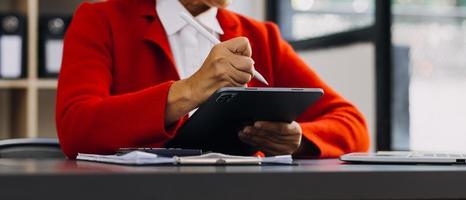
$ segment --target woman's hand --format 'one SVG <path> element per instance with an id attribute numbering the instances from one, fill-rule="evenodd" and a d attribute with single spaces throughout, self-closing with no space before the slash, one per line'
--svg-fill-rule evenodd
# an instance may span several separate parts
<path id="1" fill-rule="evenodd" d="M 253 72 L 254 62 L 251 57 L 252 52 L 250 44 L 248 39 L 244 37 L 238 37 L 215 46 L 213 48 L 201 67 L 198 71 L 186 80 L 187 86 L 190 90 L 192 99 L 198 104 L 202 103 L 216 91 L 223 87 L 241 87 L 250 82 L 253 76 Z"/>
<path id="2" fill-rule="evenodd" d="M 199 70 L 190 77 L 186 79 L 175 82 L 170 89 L 167 102 L 166 111 L 165 125 L 169 126 L 204 102 L 210 96 L 216 91 L 223 87 L 240 87 L 245 85 L 250 82 L 253 76 L 253 70 L 254 62 L 251 57 L 252 52 L 250 44 L 248 39 L 244 37 L 238 37 L 219 44 L 215 45 Z"/>
<path id="3" fill-rule="evenodd" d="M 254 126 L 248 126 L 243 129 L 239 134 L 239 138 L 245 143 L 258 148 L 258 149 L 266 154 L 271 156 L 278 155 L 289 155 L 294 153 L 300 148 L 302 136 L 302 130 L 300 126 L 297 122 L 288 123 L 259 121 L 254 124 Z"/>

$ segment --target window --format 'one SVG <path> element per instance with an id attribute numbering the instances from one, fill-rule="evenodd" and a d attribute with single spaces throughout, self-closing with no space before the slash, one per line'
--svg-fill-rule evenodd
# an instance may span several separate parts
<path id="1" fill-rule="evenodd" d="M 391 23 L 390 1 L 376 0 L 268 0 L 268 19 L 275 22 L 279 25 L 284 36 L 296 50 L 311 50 L 346 45 L 361 42 L 372 43 L 375 48 L 374 55 L 368 55 L 367 59 L 372 60 L 371 56 L 376 61 L 371 66 L 375 78 L 367 77 L 365 79 L 375 79 L 375 89 L 368 91 L 370 98 L 366 101 L 360 101 L 360 103 L 372 102 L 374 97 L 376 103 L 362 104 L 358 106 L 365 106 L 367 111 L 372 110 L 372 106 L 376 107 L 375 116 L 370 116 L 369 121 L 375 121 L 371 125 L 376 126 L 370 130 L 375 130 L 375 146 L 377 150 L 388 150 L 392 148 L 392 131 L 397 123 L 392 119 L 398 119 L 402 116 L 408 114 L 404 110 L 393 106 L 398 101 L 407 102 L 406 94 L 400 98 L 393 98 L 392 87 L 397 82 L 392 82 L 392 52 L 390 27 Z M 373 114 L 362 111 L 368 116 Z M 345 59 L 352 56 L 347 54 Z M 397 128 L 407 126 L 397 126 Z M 354 76 L 358 79 L 361 77 Z"/>
<path id="2" fill-rule="evenodd" d="M 276 0 L 269 4 L 269 19 L 278 23 L 281 29 L 284 38 L 290 41 L 296 49 L 303 49 L 325 47 L 351 43 L 357 41 L 368 41 L 371 37 L 371 33 L 370 29 L 374 26 L 375 18 L 374 12 L 375 10 L 375 0 Z"/>
<path id="3" fill-rule="evenodd" d="M 376 44 L 377 120 L 376 118 L 377 150 L 406 150 L 445 151 L 466 151 L 464 144 L 466 137 L 466 67 L 466 0 L 393 0 L 389 1 L 343 0 L 277 0 L 269 3 L 270 19 L 277 22 L 292 45 L 299 50 L 342 45 L 359 41 L 371 41 Z"/>
<path id="4" fill-rule="evenodd" d="M 466 30 L 466 0 L 394 0 L 393 5 L 393 45 L 407 49 L 407 55 L 397 59 L 393 63 L 409 63 L 410 79 L 409 85 L 410 137 L 410 146 L 412 150 L 449 151 L 466 151 L 464 144 L 466 140 Z"/>
<path id="5" fill-rule="evenodd" d="M 298 40 L 320 37 L 332 34 L 344 32 L 368 27 L 374 24 L 374 17 L 373 13 L 374 9 L 374 2 L 371 0 L 359 0 L 355 1 L 351 0 L 290 0 L 291 10 L 291 22 L 292 26 L 290 35 L 288 35 L 289 39 Z M 312 22 L 312 28 L 309 28 L 309 22 Z"/>

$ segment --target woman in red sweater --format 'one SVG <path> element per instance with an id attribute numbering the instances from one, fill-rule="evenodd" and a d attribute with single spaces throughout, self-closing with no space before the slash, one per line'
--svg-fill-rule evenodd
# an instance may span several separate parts
<path id="1" fill-rule="evenodd" d="M 352 151 L 367 151 L 369 144 L 367 127 L 361 113 L 350 103 L 325 84 L 310 67 L 305 64 L 294 51 L 281 37 L 275 24 L 259 22 L 224 9 L 229 0 L 111 0 L 100 3 L 85 3 L 78 8 L 65 38 L 63 65 L 59 80 L 56 113 L 58 135 L 64 152 L 70 158 L 75 158 L 78 152 L 106 154 L 113 153 L 120 147 L 161 147 L 176 135 L 178 129 L 187 118 L 187 114 L 197 107 L 219 88 L 231 86 L 265 87 L 252 76 L 253 68 L 263 75 L 272 87 L 290 87 L 323 88 L 325 92 L 323 98 L 292 123 L 258 122 L 245 128 L 237 135 L 242 141 L 269 155 L 290 154 L 301 156 L 335 157 Z M 208 43 L 194 30 L 175 16 L 179 11 L 191 14 L 208 30 L 224 42 L 214 46 Z"/>

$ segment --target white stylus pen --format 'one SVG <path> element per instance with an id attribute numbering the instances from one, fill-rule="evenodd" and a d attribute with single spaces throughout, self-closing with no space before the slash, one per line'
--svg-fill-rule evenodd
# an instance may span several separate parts
<path id="1" fill-rule="evenodd" d="M 220 41 L 211 34 L 197 22 L 190 16 L 188 14 L 184 13 L 180 13 L 180 17 L 186 22 L 189 24 L 213 44 L 216 45 L 222 42 L 220 42 Z M 254 78 L 267 85 L 269 85 L 268 83 L 262 75 L 254 69 L 253 68 L 253 72 Z"/>

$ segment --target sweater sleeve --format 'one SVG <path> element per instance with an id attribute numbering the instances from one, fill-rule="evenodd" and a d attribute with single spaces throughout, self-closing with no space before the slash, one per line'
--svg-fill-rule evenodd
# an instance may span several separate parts
<path id="1" fill-rule="evenodd" d="M 58 134 L 63 151 L 70 158 L 75 158 L 78 153 L 97 153 L 101 154 L 114 153 L 118 148 L 125 147 L 143 146 L 151 144 L 163 144 L 175 135 L 176 130 L 182 122 L 178 122 L 166 131 L 164 119 L 168 93 L 172 82 L 165 82 L 137 92 L 120 95 L 111 95 L 112 77 L 112 51 L 111 30 L 108 22 L 103 15 L 99 13 L 93 5 L 85 3 L 77 10 L 72 23 L 66 34 L 64 45 L 64 54 L 62 68 L 59 79 L 56 109 L 56 121 Z"/>
<path id="2" fill-rule="evenodd" d="M 287 42 L 282 39 L 277 26 L 267 22 L 267 26 L 272 52 L 271 52 L 274 64 L 273 68 L 274 86 L 286 87 L 322 88 L 325 94 L 317 103 L 309 108 L 297 120 L 302 128 L 305 141 L 313 146 L 318 152 L 305 152 L 304 154 L 308 156 L 317 154 L 320 157 L 336 157 L 346 153 L 358 151 L 367 151 L 369 146 L 369 139 L 367 125 L 363 116 L 357 109 L 357 108 L 338 94 L 321 80 L 318 76 L 299 56 Z"/>

